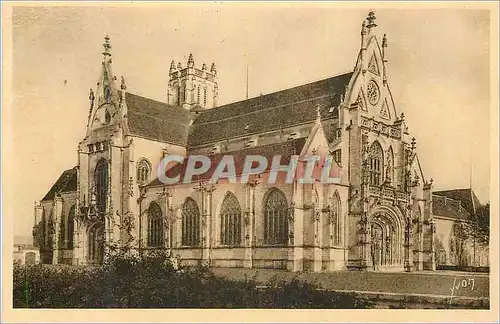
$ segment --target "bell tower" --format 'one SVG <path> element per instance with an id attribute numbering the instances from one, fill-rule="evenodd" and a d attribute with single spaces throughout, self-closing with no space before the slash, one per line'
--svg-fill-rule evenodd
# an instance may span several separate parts
<path id="1" fill-rule="evenodd" d="M 209 71 L 203 62 L 201 69 L 196 68 L 193 56 L 194 55 L 190 54 L 187 62 L 187 66 L 183 67 L 179 61 L 177 65 L 172 60 L 169 72 L 169 79 L 167 93 L 167 100 L 168 104 L 177 106 L 190 110 L 195 108 L 201 110 L 213 108 L 217 106 L 218 92 L 218 78 L 215 64 L 213 62 Z"/>

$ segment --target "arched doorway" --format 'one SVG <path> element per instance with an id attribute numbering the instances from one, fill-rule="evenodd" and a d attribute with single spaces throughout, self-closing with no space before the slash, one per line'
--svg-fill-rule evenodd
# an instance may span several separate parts
<path id="1" fill-rule="evenodd" d="M 104 246 L 105 242 L 104 229 L 104 224 L 101 222 L 95 224 L 89 229 L 88 234 L 88 257 L 89 263 L 96 264 L 102 264 L 104 257 Z"/>
<path id="2" fill-rule="evenodd" d="M 404 238 L 400 218 L 397 213 L 388 209 L 380 209 L 372 214 L 370 227 L 371 239 L 371 264 L 374 270 L 395 269 L 403 269 L 404 247 Z"/>

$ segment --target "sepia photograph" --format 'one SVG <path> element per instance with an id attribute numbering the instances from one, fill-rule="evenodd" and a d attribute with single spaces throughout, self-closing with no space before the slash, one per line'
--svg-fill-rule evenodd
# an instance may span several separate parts
<path id="1" fill-rule="evenodd" d="M 494 2 L 473 3 L 419 3 L 265 2 L 95 2 L 75 3 L 2 2 L 2 166 L 3 308 L 9 308 L 9 322 L 17 316 L 34 322 L 52 314 L 65 321 L 227 321 L 281 320 L 276 310 L 295 310 L 281 321 L 335 322 L 339 320 L 426 321 L 425 315 L 440 316 L 441 321 L 498 321 L 498 4 Z M 110 309 L 145 311 L 158 308 L 170 315 L 135 317 L 126 313 L 97 317 Z M 251 317 L 258 311 L 267 311 L 273 316 Z M 71 313 L 90 308 L 94 313 Z"/>

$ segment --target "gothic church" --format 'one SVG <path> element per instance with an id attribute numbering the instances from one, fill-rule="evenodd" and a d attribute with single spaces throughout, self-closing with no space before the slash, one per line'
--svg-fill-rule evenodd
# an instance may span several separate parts
<path id="1" fill-rule="evenodd" d="M 101 74 L 96 87 L 89 95 L 90 106 L 85 137 L 78 145 L 78 165 L 64 172 L 35 208 L 35 240 L 40 248 L 42 263 L 83 265 L 102 263 L 111 245 L 131 244 L 140 254 L 163 248 L 186 264 L 205 264 L 216 267 L 277 268 L 293 271 L 379 270 L 408 271 L 436 269 L 436 224 L 432 208 L 432 179 L 427 180 L 420 166 L 415 140 L 409 133 L 405 118 L 395 107 L 389 86 L 386 65 L 387 37 L 376 37 L 375 14 L 371 12 L 361 26 L 360 48 L 356 63 L 351 72 L 296 87 L 225 105 L 218 106 L 219 86 L 216 65 L 196 67 L 192 54 L 186 64 L 171 62 L 165 100 L 161 102 L 138 96 L 128 90 L 123 76 L 119 82 L 112 72 L 111 46 L 109 38 L 105 39 Z M 209 184 L 206 177 L 198 177 L 194 183 L 166 185 L 157 179 L 157 168 L 162 158 L 169 154 L 183 155 L 202 154 L 218 161 L 225 155 L 281 155 L 285 159 L 293 154 L 304 156 L 319 152 L 332 156 L 342 169 L 340 183 L 330 184 L 268 184 L 256 177 L 246 184 L 217 183 Z"/>

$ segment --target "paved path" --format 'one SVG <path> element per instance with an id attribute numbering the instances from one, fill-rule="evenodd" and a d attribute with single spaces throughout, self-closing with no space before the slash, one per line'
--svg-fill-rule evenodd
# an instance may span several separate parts
<path id="1" fill-rule="evenodd" d="M 405 273 L 401 272 L 378 272 L 344 271 L 325 273 L 295 273 L 282 270 L 262 269 L 218 268 L 213 268 L 215 274 L 237 280 L 254 277 L 258 282 L 263 283 L 274 277 L 278 279 L 290 280 L 294 278 L 309 282 L 314 282 L 325 289 L 332 290 L 357 291 L 362 292 L 381 292 L 405 294 L 422 294 L 444 296 L 450 296 L 452 287 L 455 283 L 453 295 L 458 297 L 489 298 L 489 278 L 488 274 L 471 273 L 450 271 L 420 272 Z"/>

